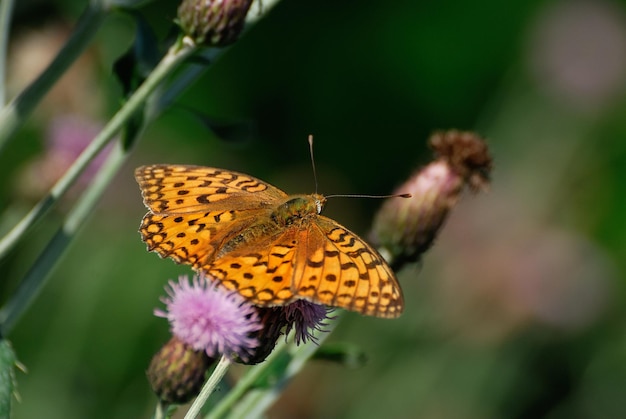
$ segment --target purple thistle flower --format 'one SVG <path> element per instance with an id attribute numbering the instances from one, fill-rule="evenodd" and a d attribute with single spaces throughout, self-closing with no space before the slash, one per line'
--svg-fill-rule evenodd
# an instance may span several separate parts
<path id="1" fill-rule="evenodd" d="M 167 311 L 156 309 L 154 314 L 169 320 L 173 335 L 196 350 L 204 350 L 208 356 L 216 358 L 219 353 L 230 357 L 237 356 L 244 359 L 259 345 L 258 339 L 251 335 L 262 327 L 257 314 L 255 307 L 246 302 L 244 298 L 235 292 L 228 291 L 212 283 L 202 275 L 193 277 L 191 283 L 185 275 L 179 277 L 179 282 L 171 280 L 166 288 L 167 296 L 162 299 Z"/>
<path id="2" fill-rule="evenodd" d="M 257 364 L 264 361 L 274 348 L 279 337 L 284 334 L 286 339 L 291 330 L 295 329 L 294 342 L 298 345 L 305 343 L 309 340 L 317 344 L 317 340 L 313 334 L 315 330 L 323 331 L 323 327 L 327 325 L 322 321 L 328 318 L 328 310 L 326 306 L 315 304 L 305 300 L 298 300 L 285 306 L 261 307 L 256 308 L 262 326 L 263 327 L 252 335 L 259 340 L 259 345 L 252 351 L 247 359 L 236 360 L 234 361 L 247 365 Z"/>
<path id="3" fill-rule="evenodd" d="M 287 322 L 285 336 L 293 329 L 295 329 L 295 342 L 297 346 L 301 343 L 305 343 L 309 340 L 318 343 L 313 334 L 315 330 L 323 331 L 322 327 L 326 326 L 325 319 L 332 318 L 327 315 L 329 311 L 326 306 L 312 303 L 306 300 L 300 299 L 288 305 L 283 308 L 283 314 Z"/>

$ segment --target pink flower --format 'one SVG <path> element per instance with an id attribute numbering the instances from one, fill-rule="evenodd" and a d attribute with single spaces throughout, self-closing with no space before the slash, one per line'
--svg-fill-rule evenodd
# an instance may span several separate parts
<path id="1" fill-rule="evenodd" d="M 259 344 L 258 340 L 251 335 L 262 327 L 256 311 L 255 307 L 246 302 L 244 298 L 235 292 L 228 291 L 214 284 L 202 276 L 195 276 L 190 283 L 187 276 L 180 276 L 178 282 L 170 281 L 166 290 L 168 296 L 162 299 L 167 311 L 155 309 L 155 315 L 169 319 L 172 334 L 196 350 L 203 350 L 211 357 L 216 357 L 220 354 L 246 359 Z"/>

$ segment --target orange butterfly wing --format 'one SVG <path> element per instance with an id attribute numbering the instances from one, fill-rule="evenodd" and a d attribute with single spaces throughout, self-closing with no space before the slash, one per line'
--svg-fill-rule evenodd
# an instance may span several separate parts
<path id="1" fill-rule="evenodd" d="M 381 255 L 361 238 L 333 220 L 319 215 L 307 233 L 307 248 L 316 250 L 309 253 L 301 253 L 298 258 L 297 272 L 294 276 L 294 285 L 300 296 L 307 296 L 313 301 L 323 304 L 340 307 L 372 316 L 394 318 L 402 313 L 404 305 L 401 288 L 393 272 Z"/>
<path id="2" fill-rule="evenodd" d="M 288 229 L 276 236 L 266 237 L 248 244 L 243 248 L 236 250 L 216 259 L 201 267 L 201 270 L 222 283 L 226 288 L 235 290 L 255 304 L 265 306 L 285 305 L 295 300 L 297 296 L 293 289 L 293 283 L 295 260 L 298 246 L 296 229 Z"/>
<path id="3" fill-rule="evenodd" d="M 267 216 L 278 200 L 287 196 L 284 192 L 256 178 L 236 172 L 198 166 L 178 165 L 153 165 L 136 168 L 135 176 L 142 192 L 144 203 L 151 210 L 142 220 L 140 232 L 150 251 L 155 251 L 162 257 L 170 257 L 178 263 L 190 264 L 196 268 L 215 256 L 222 242 L 244 229 L 260 217 Z"/>
<path id="4" fill-rule="evenodd" d="M 315 214 L 291 226 L 280 226 L 271 220 L 272 212 L 289 196 L 280 190 L 251 176 L 226 170 L 196 166 L 172 165 L 153 165 L 138 168 L 135 173 L 146 205 L 151 211 L 142 219 L 140 232 L 149 249 L 155 251 L 162 257 L 170 257 L 178 263 L 186 263 L 220 281 L 225 287 L 235 290 L 255 304 L 264 306 L 283 305 L 302 297 L 316 303 L 340 307 L 377 317 L 398 317 L 403 309 L 403 301 L 400 287 L 393 273 L 378 252 L 356 235 L 329 218 Z"/>
<path id="5" fill-rule="evenodd" d="M 149 208 L 152 213 L 165 215 L 191 213 L 201 213 L 217 210 L 243 210 L 265 208 L 272 208 L 278 200 L 285 198 L 287 194 L 274 186 L 248 175 L 221 169 L 189 165 L 151 165 L 139 167 L 135 171 L 135 177 L 140 187 L 145 205 Z"/>
<path id="6" fill-rule="evenodd" d="M 377 251 L 352 232 L 327 217 L 318 216 L 303 229 L 290 228 L 278 237 L 268 237 L 210 262 L 200 268 L 230 289 L 236 290 L 255 304 L 262 305 L 283 305 L 301 298 L 320 304 L 339 307 L 373 316 L 392 318 L 397 317 L 402 313 L 404 304 L 401 288 L 390 268 Z"/>

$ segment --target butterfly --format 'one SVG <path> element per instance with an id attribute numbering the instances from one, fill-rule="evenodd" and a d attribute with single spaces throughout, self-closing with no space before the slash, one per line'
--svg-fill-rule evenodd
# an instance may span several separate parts
<path id="1" fill-rule="evenodd" d="M 193 269 L 207 275 L 228 289 L 235 290 L 252 303 L 259 306 L 280 306 L 301 299 L 324 305 L 338 307 L 377 317 L 394 318 L 401 314 L 404 306 L 401 288 L 392 270 L 378 252 L 357 235 L 333 220 L 320 214 L 326 201 L 324 196 L 317 194 L 289 195 L 274 186 L 248 175 L 224 169 L 187 165 L 150 165 L 137 168 L 134 173 L 149 211 L 141 221 L 140 234 L 148 249 L 179 263 L 191 265 Z"/>

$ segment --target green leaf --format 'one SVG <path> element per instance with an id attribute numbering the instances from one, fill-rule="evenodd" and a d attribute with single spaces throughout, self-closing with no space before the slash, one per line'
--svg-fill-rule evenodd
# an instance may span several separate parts
<path id="1" fill-rule="evenodd" d="M 240 144 L 250 142 L 257 134 L 257 126 L 253 121 L 244 119 L 234 119 L 213 117 L 196 109 L 189 107 L 176 104 L 175 108 L 187 112 L 195 118 L 205 127 L 217 137 L 223 141 L 236 144 Z"/>
<path id="2" fill-rule="evenodd" d="M 12 402 L 15 395 L 15 368 L 17 364 L 15 354 L 10 344 L 7 340 L 2 340 L 0 343 L 0 418 L 10 418 Z"/>
<path id="3" fill-rule="evenodd" d="M 125 96 L 132 94 L 136 89 L 147 77 L 160 60 L 162 55 L 157 38 L 149 24 L 141 14 L 131 11 L 127 11 L 127 14 L 134 19 L 136 25 L 135 40 L 126 53 L 117 59 L 113 65 L 113 70 L 121 84 Z"/>

